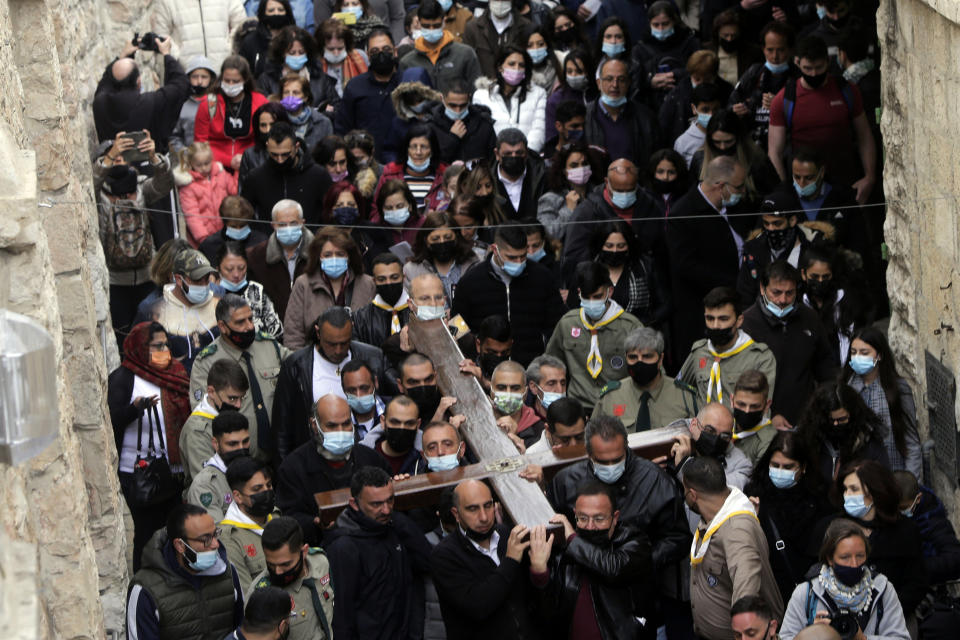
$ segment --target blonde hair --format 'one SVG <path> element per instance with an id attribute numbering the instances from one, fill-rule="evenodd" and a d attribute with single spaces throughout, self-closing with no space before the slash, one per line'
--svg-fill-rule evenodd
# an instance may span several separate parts
<path id="1" fill-rule="evenodd" d="M 687 61 L 686 70 L 691 76 L 696 75 L 700 77 L 711 75 L 716 76 L 719 70 L 719 59 L 716 53 L 711 50 L 705 49 L 694 52 Z"/>
<path id="2" fill-rule="evenodd" d="M 205 153 L 210 154 L 212 159 L 212 151 L 209 145 L 205 142 L 194 142 L 189 146 L 180 151 L 178 155 L 180 166 L 185 169 L 193 169 L 195 159 Z"/>

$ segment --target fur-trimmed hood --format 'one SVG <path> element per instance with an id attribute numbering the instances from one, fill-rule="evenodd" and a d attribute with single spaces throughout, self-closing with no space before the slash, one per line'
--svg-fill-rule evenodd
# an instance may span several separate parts
<path id="1" fill-rule="evenodd" d="M 411 106 L 425 101 L 432 102 L 442 102 L 442 94 L 419 82 L 405 82 L 398 85 L 391 93 L 391 99 L 395 112 L 401 119 L 409 121 L 417 119 L 418 114 L 413 111 Z"/>
<path id="2" fill-rule="evenodd" d="M 236 53 L 239 52 L 244 38 L 249 34 L 256 31 L 260 28 L 260 24 L 258 20 L 254 15 L 245 19 L 241 24 L 234 32 L 232 36 L 233 51 Z"/>

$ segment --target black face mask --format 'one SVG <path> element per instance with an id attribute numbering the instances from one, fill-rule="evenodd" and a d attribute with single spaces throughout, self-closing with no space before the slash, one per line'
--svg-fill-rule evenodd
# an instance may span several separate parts
<path id="1" fill-rule="evenodd" d="M 827 17 L 826 18 L 827 23 L 837 31 L 841 30 L 848 22 L 850 17 L 849 14 L 847 15 L 836 19 Z"/>
<path id="2" fill-rule="evenodd" d="M 719 45 L 722 50 L 727 53 L 733 53 L 737 51 L 739 44 L 740 39 L 736 38 L 729 40 L 721 38 L 719 40 Z"/>
<path id="3" fill-rule="evenodd" d="M 698 454 L 705 457 L 712 457 L 718 459 L 722 459 L 727 451 L 728 443 L 720 438 L 718 434 L 702 431 L 698 440 L 694 441 L 694 446 Z"/>
<path id="4" fill-rule="evenodd" d="M 227 403 L 222 403 L 218 408 L 217 406 L 218 413 L 235 412 L 239 411 L 239 408 Z M 223 455 L 220 456 L 223 458 Z"/>
<path id="5" fill-rule="evenodd" d="M 787 227 L 787 228 L 775 230 L 765 230 L 767 241 L 772 251 L 776 252 L 780 252 L 790 247 L 795 241 L 795 227 Z"/>
<path id="6" fill-rule="evenodd" d="M 836 292 L 836 285 L 832 279 L 828 280 L 822 280 L 816 281 L 808 279 L 805 283 L 805 288 L 810 295 L 821 300 L 832 300 Z"/>
<path id="7" fill-rule="evenodd" d="M 291 156 L 282 162 L 277 162 L 271 158 L 270 160 L 273 164 L 276 170 L 282 173 L 290 172 L 295 168 L 297 152 L 295 149 Z"/>
<path id="8" fill-rule="evenodd" d="M 729 344 L 735 338 L 735 326 L 723 328 L 705 328 L 705 335 L 710 341 L 714 347 L 720 347 Z"/>
<path id="9" fill-rule="evenodd" d="M 494 202 L 495 194 L 496 193 L 492 192 L 483 196 L 477 196 L 473 198 L 474 203 L 480 208 L 484 208 L 490 206 Z"/>
<path id="10" fill-rule="evenodd" d="M 502 362 L 510 358 L 509 357 L 493 353 L 481 353 L 479 356 L 479 362 L 484 378 L 491 379 L 495 368 Z"/>
<path id="11" fill-rule="evenodd" d="M 394 306 L 401 297 L 403 290 L 403 283 L 401 282 L 378 285 L 376 287 L 377 293 L 389 305 Z"/>
<path id="12" fill-rule="evenodd" d="M 249 456 L 249 448 L 242 448 L 227 452 L 220 453 L 220 457 L 226 466 L 230 466 L 231 462 L 241 457 Z M 237 409 L 231 405 L 224 404 L 218 413 L 224 413 L 225 410 L 233 411 L 237 411 Z"/>
<path id="13" fill-rule="evenodd" d="M 246 331 L 239 332 L 231 329 L 226 338 L 240 350 L 245 350 L 251 346 L 255 339 L 256 333 L 255 329 L 252 328 Z"/>
<path id="14" fill-rule="evenodd" d="M 643 387 L 650 383 L 656 377 L 659 372 L 659 362 L 649 363 L 639 361 L 627 365 L 628 373 L 635 383 L 639 386 Z"/>
<path id="15" fill-rule="evenodd" d="M 616 267 L 621 266 L 627 262 L 629 251 L 617 251 L 601 250 L 599 256 L 599 261 L 609 266 Z"/>
<path id="16" fill-rule="evenodd" d="M 576 530 L 577 536 L 581 538 L 588 543 L 595 546 L 603 546 L 609 543 L 609 529 L 586 530 L 588 529 L 577 528 Z"/>
<path id="17" fill-rule="evenodd" d="M 417 404 L 419 411 L 419 416 L 422 422 L 427 423 L 432 420 L 433 416 L 436 411 L 442 397 L 436 385 L 424 385 L 418 387 L 406 388 L 406 394 Z"/>
<path id="18" fill-rule="evenodd" d="M 190 85 L 191 95 L 195 96 L 199 96 L 205 94 L 209 88 L 199 85 Z"/>
<path id="19" fill-rule="evenodd" d="M 414 444 L 417 430 L 404 429 L 400 428 L 385 428 L 385 440 L 393 450 L 400 453 L 404 453 L 410 450 Z"/>
<path id="20" fill-rule="evenodd" d="M 652 189 L 657 193 L 661 195 L 671 193 L 676 189 L 676 180 L 667 181 L 655 178 L 652 182 Z"/>
<path id="21" fill-rule="evenodd" d="M 428 244 L 427 247 L 429 253 L 436 261 L 443 262 L 448 262 L 454 258 L 456 251 L 456 241 L 454 240 L 445 241 L 436 243 Z"/>
<path id="22" fill-rule="evenodd" d="M 823 85 L 827 77 L 827 73 L 825 71 L 824 73 L 815 75 L 810 75 L 801 73 L 803 79 L 812 89 L 816 89 Z"/>
<path id="23" fill-rule="evenodd" d="M 724 149 L 718 148 L 711 140 L 708 143 L 711 150 L 715 156 L 732 156 L 736 155 L 737 150 L 736 145 L 734 145 Z"/>
<path id="24" fill-rule="evenodd" d="M 301 551 L 300 559 L 296 565 L 284 573 L 276 574 L 268 570 L 268 575 L 272 585 L 278 587 L 284 587 L 292 583 L 299 577 L 301 572 L 302 572 L 304 560 L 302 552 Z"/>
<path id="25" fill-rule="evenodd" d="M 396 57 L 392 53 L 380 51 L 370 57 L 370 68 L 375 73 L 382 76 L 388 75 L 392 73 L 397 61 Z"/>
<path id="26" fill-rule="evenodd" d="M 273 15 L 265 15 L 262 21 L 268 28 L 278 30 L 288 25 L 293 24 L 293 21 L 289 15 L 285 14 L 277 14 Z"/>
<path id="27" fill-rule="evenodd" d="M 247 509 L 250 514 L 255 517 L 265 517 L 274 510 L 276 497 L 273 489 L 262 491 L 248 496 L 251 501 L 250 505 Z"/>
<path id="28" fill-rule="evenodd" d="M 495 529 L 493 526 L 488 532 L 484 533 L 477 531 L 463 525 L 463 529 L 467 537 L 476 542 L 481 543 L 489 539 L 492 535 Z"/>
<path id="29" fill-rule="evenodd" d="M 571 44 L 576 40 L 577 32 L 576 28 L 570 28 L 562 31 L 555 31 L 554 36 L 556 41 L 562 44 Z"/>
<path id="30" fill-rule="evenodd" d="M 849 587 L 855 586 L 862 580 L 864 573 L 864 566 L 856 567 L 849 567 L 835 564 L 832 568 L 834 574 L 838 581 Z"/>
<path id="31" fill-rule="evenodd" d="M 749 412 L 734 408 L 733 413 L 736 424 L 741 430 L 750 429 L 758 425 L 762 419 L 764 412 L 762 409 L 757 411 Z"/>
<path id="32" fill-rule="evenodd" d="M 525 157 L 515 156 L 509 156 L 501 158 L 500 165 L 504 173 L 510 176 L 519 176 L 523 173 L 526 161 Z"/>

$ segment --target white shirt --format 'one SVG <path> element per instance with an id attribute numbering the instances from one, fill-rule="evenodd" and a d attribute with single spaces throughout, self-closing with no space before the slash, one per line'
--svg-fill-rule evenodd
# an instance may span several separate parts
<path id="1" fill-rule="evenodd" d="M 526 173 L 526 168 L 523 174 L 517 181 L 512 181 L 503 174 L 499 166 L 498 167 L 498 175 L 499 179 L 504 186 L 510 200 L 515 210 L 519 211 L 519 206 L 521 198 L 523 183 Z"/>
<path id="2" fill-rule="evenodd" d="M 547 430 L 544 429 L 538 441 L 526 449 L 526 455 L 546 452 L 552 450 L 552 447 L 547 438 Z"/>
<path id="3" fill-rule="evenodd" d="M 491 21 L 496 30 L 498 34 L 502 34 L 513 22 L 513 15 L 512 11 L 507 17 L 502 19 L 498 18 L 491 13 L 490 15 Z"/>
<path id="4" fill-rule="evenodd" d="M 346 395 L 343 391 L 340 376 L 340 370 L 352 359 L 349 352 L 344 360 L 338 364 L 331 363 L 322 356 L 317 348 L 313 349 L 313 373 L 312 388 L 314 405 L 323 395 L 334 394 L 346 400 Z"/>
<path id="5" fill-rule="evenodd" d="M 120 455 L 119 472 L 133 473 L 133 466 L 136 461 L 138 448 L 138 420 L 134 419 L 125 429 Z M 161 388 L 135 375 L 131 398 L 157 396 L 161 396 Z M 142 426 L 143 430 L 140 454 L 143 458 L 149 455 L 149 435 L 150 425 L 153 418 L 148 416 L 148 412 L 152 417 L 152 409 L 144 410 L 142 418 Z M 154 426 L 154 450 L 159 451 L 162 445 L 163 450 L 167 452 L 167 444 L 162 403 L 158 402 L 156 408 L 159 414 L 162 441 L 158 442 L 156 430 Z"/>
<path id="6" fill-rule="evenodd" d="M 497 552 L 500 537 L 495 528 L 489 542 L 489 549 L 485 548 L 468 536 L 461 527 L 460 531 L 464 536 L 480 553 L 489 558 L 494 562 L 496 566 L 500 567 L 500 559 Z"/>

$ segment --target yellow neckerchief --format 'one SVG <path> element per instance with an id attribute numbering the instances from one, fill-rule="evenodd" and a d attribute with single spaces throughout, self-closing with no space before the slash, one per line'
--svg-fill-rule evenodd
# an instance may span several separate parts
<path id="1" fill-rule="evenodd" d="M 752 428 L 741 431 L 735 431 L 732 435 L 732 440 L 737 441 L 754 435 L 764 428 L 772 424 L 772 420 L 769 419 Z"/>
<path id="2" fill-rule="evenodd" d="M 719 353 L 714 350 L 712 343 L 708 339 L 707 346 L 708 352 L 715 358 L 711 368 L 708 385 L 707 398 L 708 403 L 713 401 L 713 388 L 716 383 L 717 395 L 716 401 L 720 402 L 724 401 L 722 396 L 723 390 L 720 375 L 720 360 L 736 355 L 754 344 L 754 340 L 740 330 L 736 343 L 733 348 L 725 352 Z"/>
<path id="3" fill-rule="evenodd" d="M 696 532 L 691 547 L 690 558 L 692 567 L 702 563 L 712 537 L 716 532 L 729 518 L 739 515 L 749 515 L 759 522 L 753 505 L 744 493 L 735 487 L 728 487 L 731 492 L 718 512 L 708 524 L 702 543 L 697 551 L 697 545 L 700 540 L 700 531 L 699 526 Z"/>
<path id="4" fill-rule="evenodd" d="M 202 411 L 198 408 L 191 413 L 191 416 L 195 415 L 198 416 L 209 419 L 213 420 L 216 416 L 207 412 Z"/>
<path id="5" fill-rule="evenodd" d="M 261 530 L 262 532 L 263 527 L 255 523 L 245 523 L 234 520 L 222 519 L 219 524 L 222 525 L 230 525 L 240 529 L 253 530 Z M 273 518 L 273 514 L 268 514 L 267 520 L 268 524 Z"/>
<path id="6" fill-rule="evenodd" d="M 581 308 L 579 314 L 580 320 L 584 327 L 590 331 L 591 337 L 590 349 L 587 357 L 586 366 L 588 371 L 593 379 L 597 378 L 602 370 L 603 363 L 599 348 L 599 344 L 597 330 L 602 327 L 610 323 L 624 313 L 625 310 L 622 307 L 617 310 L 608 318 L 600 321 L 595 324 L 590 324 L 587 320 L 583 308 Z"/>
<path id="7" fill-rule="evenodd" d="M 386 303 L 378 293 L 372 302 L 375 307 L 392 312 L 391 325 L 391 329 L 390 336 L 400 332 L 401 328 L 398 313 L 400 311 L 408 308 L 408 300 L 403 301 L 402 303 L 394 307 Z"/>

